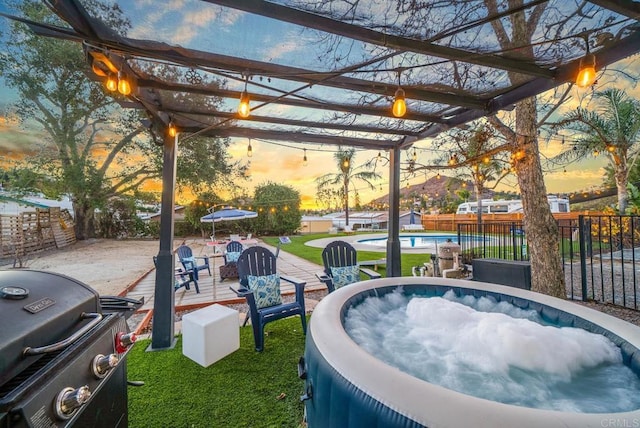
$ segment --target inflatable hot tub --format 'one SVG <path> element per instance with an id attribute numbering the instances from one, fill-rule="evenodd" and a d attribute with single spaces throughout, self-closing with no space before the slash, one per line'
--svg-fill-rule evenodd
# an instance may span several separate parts
<path id="1" fill-rule="evenodd" d="M 304 358 L 305 382 L 305 412 L 309 428 L 398 427 L 557 427 L 575 427 L 632 426 L 640 420 L 640 410 L 612 413 L 578 413 L 525 407 L 497 402 L 460 393 L 417 378 L 387 364 L 368 353 L 352 340 L 344 329 L 344 317 L 349 308 L 358 305 L 370 296 L 383 296 L 400 288 L 404 294 L 426 296 L 442 296 L 451 289 L 459 296 L 491 297 L 497 301 L 506 301 L 524 309 L 534 309 L 545 319 L 562 326 L 578 327 L 590 332 L 604 335 L 620 348 L 624 362 L 636 375 L 640 375 L 640 328 L 624 321 L 574 303 L 525 290 L 481 282 L 423 277 L 401 277 L 366 281 L 340 288 L 323 299 L 314 310 L 307 334 Z"/>

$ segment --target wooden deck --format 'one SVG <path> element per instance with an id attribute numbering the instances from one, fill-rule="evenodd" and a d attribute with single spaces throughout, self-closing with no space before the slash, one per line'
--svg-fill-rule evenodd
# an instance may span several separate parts
<path id="1" fill-rule="evenodd" d="M 195 288 L 191 283 L 190 291 L 182 288 L 175 292 L 175 308 L 204 305 L 208 303 L 227 303 L 244 302 L 245 298 L 239 299 L 229 287 L 238 288 L 239 282 L 235 279 L 228 279 L 220 280 L 219 267 L 224 260 L 220 257 L 210 257 L 212 272 L 211 277 L 206 270 L 200 272 L 199 285 L 200 293 L 196 293 Z M 327 289 L 325 285 L 316 278 L 315 273 L 321 271 L 322 267 L 281 250 L 277 262 L 278 272 L 283 275 L 292 276 L 307 282 L 305 290 L 310 291 Z M 154 269 L 142 278 L 125 296 L 137 299 L 144 297 L 144 304 L 141 310 L 148 310 L 153 308 L 155 292 L 155 282 L 156 270 Z M 294 293 L 294 286 L 283 280 L 280 291 L 285 295 Z M 264 246 L 275 252 L 275 248 L 260 243 Z"/>

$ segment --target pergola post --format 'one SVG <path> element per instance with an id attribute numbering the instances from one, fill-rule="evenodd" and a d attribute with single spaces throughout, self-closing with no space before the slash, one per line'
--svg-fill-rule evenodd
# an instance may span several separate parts
<path id="1" fill-rule="evenodd" d="M 152 337 L 151 346 L 146 350 L 154 350 L 171 349 L 175 346 L 176 340 L 174 336 L 175 310 L 174 277 L 174 271 L 175 263 L 173 251 L 174 218 L 176 170 L 178 134 L 174 137 L 165 135 L 163 148 L 164 152 L 163 161 L 161 210 L 160 221 L 160 246 L 157 258 L 157 263 L 155 283 L 154 306 L 152 329 Z"/>
<path id="2" fill-rule="evenodd" d="M 397 277 L 401 276 L 401 258 L 399 232 L 400 179 L 400 149 L 397 147 L 389 150 L 389 163 L 390 167 L 389 174 L 389 200 L 388 223 L 388 231 L 386 263 L 386 273 L 387 277 Z"/>

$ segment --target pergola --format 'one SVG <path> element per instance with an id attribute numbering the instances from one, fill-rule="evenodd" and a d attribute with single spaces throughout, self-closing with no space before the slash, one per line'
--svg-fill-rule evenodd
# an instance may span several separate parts
<path id="1" fill-rule="evenodd" d="M 57 26 L 10 17 L 27 23 L 36 34 L 81 42 L 86 52 L 87 70 L 95 79 L 129 82 L 132 90 L 116 97 L 123 107 L 145 110 L 156 127 L 177 126 L 177 137 L 165 136 L 161 236 L 156 291 L 153 348 L 170 347 L 173 340 L 172 243 L 176 145 L 180 140 L 197 136 L 258 138 L 267 140 L 363 148 L 386 152 L 389 159 L 389 236 L 387 250 L 387 275 L 400 276 L 399 210 L 400 154 L 417 141 L 483 117 L 514 108 L 515 103 L 576 79 L 581 63 L 595 62 L 596 71 L 640 51 L 640 2 L 628 0 L 568 0 L 418 2 L 409 0 L 325 1 L 283 0 L 213 0 L 151 3 L 130 1 L 108 2 L 124 21 L 110 20 L 104 10 L 95 10 L 89 0 L 44 0 L 67 25 Z M 407 113 L 397 118 L 390 107 L 403 89 Z M 242 118 L 237 111 L 238 102 L 245 92 L 250 97 L 250 115 Z"/>

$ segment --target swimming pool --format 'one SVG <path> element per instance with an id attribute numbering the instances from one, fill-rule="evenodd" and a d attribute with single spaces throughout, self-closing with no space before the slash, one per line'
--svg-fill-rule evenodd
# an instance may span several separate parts
<path id="1" fill-rule="evenodd" d="M 403 235 L 400 236 L 400 245 L 402 249 L 435 248 L 436 244 L 444 243 L 450 240 L 457 243 L 458 239 L 457 234 L 448 234 L 440 233 L 438 234 Z M 387 237 L 379 237 L 375 238 L 358 239 L 357 243 L 378 248 L 386 248 L 387 244 Z M 484 239 L 480 237 L 472 237 L 473 242 L 479 242 Z"/>

